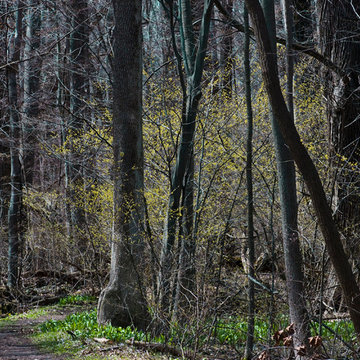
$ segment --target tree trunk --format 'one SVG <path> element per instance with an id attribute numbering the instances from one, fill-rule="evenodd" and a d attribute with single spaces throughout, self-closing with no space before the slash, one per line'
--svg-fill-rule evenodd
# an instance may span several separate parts
<path id="1" fill-rule="evenodd" d="M 28 16 L 28 20 L 26 32 L 26 39 L 24 52 L 26 58 L 31 58 L 24 65 L 24 113 L 25 117 L 22 125 L 23 131 L 23 142 L 24 162 L 23 160 L 24 185 L 33 183 L 34 168 L 35 164 L 36 140 L 36 134 L 37 118 L 39 114 L 40 94 L 41 57 L 36 56 L 40 46 L 41 14 L 40 0 L 29 0 Z"/>
<path id="2" fill-rule="evenodd" d="M 246 360 L 251 360 L 253 357 L 254 333 L 255 323 L 255 294 L 254 283 L 251 279 L 255 278 L 255 255 L 254 232 L 254 227 L 253 218 L 254 214 L 253 193 L 252 159 L 253 117 L 251 95 L 251 80 L 250 57 L 250 41 L 249 20 L 248 11 L 245 4 L 244 6 L 244 33 L 245 37 L 244 48 L 244 60 L 245 82 L 245 90 L 247 113 L 247 144 L 246 175 L 247 197 L 247 231 L 248 243 L 247 245 L 249 254 L 248 259 L 249 276 L 248 287 L 248 308 L 249 312 L 248 317 L 248 324 L 246 346 L 246 352 L 245 356 Z"/>
<path id="3" fill-rule="evenodd" d="M 308 339 L 310 335 L 309 322 L 309 316 L 306 307 L 306 302 L 304 288 L 303 264 L 299 238 L 297 219 L 298 211 L 296 189 L 296 183 L 295 166 L 294 161 L 280 131 L 277 120 L 273 117 L 272 122 L 277 161 L 282 219 L 282 225 L 285 267 L 290 315 L 291 322 L 295 324 L 295 333 L 293 337 L 295 349 L 303 345 L 308 346 Z M 291 119 L 294 121 L 293 89 L 293 83 L 294 69 L 292 51 L 293 37 L 292 5 L 290 0 L 283 0 L 283 9 L 287 43 L 286 47 L 287 51 L 287 83 L 286 87 L 287 105 Z M 272 42 L 273 49 L 276 49 L 276 39 L 273 33 Z M 273 29 L 275 29 L 275 18 L 273 10 L 272 16 Z"/>
<path id="4" fill-rule="evenodd" d="M 82 256 L 86 253 L 87 244 L 85 231 L 84 172 L 84 152 L 85 150 L 84 137 L 86 110 L 89 87 L 89 50 L 88 52 L 89 40 L 88 11 L 88 4 L 87 0 L 72 0 L 70 3 L 70 9 L 72 13 L 72 22 L 71 20 L 72 31 L 70 37 L 70 52 L 69 56 L 70 62 L 70 114 L 67 126 L 66 143 L 70 151 L 67 173 L 68 193 L 68 200 L 70 204 L 70 231 L 71 235 Z"/>
<path id="5" fill-rule="evenodd" d="M 264 15 L 258 0 L 245 0 L 251 16 L 260 54 L 260 58 L 265 85 L 274 114 L 278 122 L 281 132 L 302 175 L 308 188 L 324 239 L 326 243 L 329 255 L 343 290 L 349 312 L 357 334 L 360 334 L 360 292 L 340 239 L 340 235 L 333 218 L 331 209 L 327 201 L 325 193 L 318 173 L 306 149 L 302 143 L 298 133 L 293 123 L 281 91 L 278 75 L 276 58 L 273 53 L 271 46 L 270 38 L 266 27 Z"/>
<path id="6" fill-rule="evenodd" d="M 10 160 L 9 137 L 9 126 L 8 122 L 9 118 L 9 114 L 4 102 L 4 106 L 0 106 L 0 127 L 2 130 L 0 134 L 0 228 L 5 234 L 7 227 L 7 218 L 10 193 L 10 175 L 11 171 Z M 7 39 L 8 27 L 4 26 L 0 28 L 0 60 L 3 64 L 7 63 Z M 0 99 L 8 99 L 8 89 L 6 85 L 7 81 L 6 79 L 7 75 L 3 70 L 0 74 Z M 0 2 L 0 21 L 2 24 L 6 24 L 7 12 L 7 4 L 4 2 Z"/>
<path id="7" fill-rule="evenodd" d="M 110 281 L 107 287 L 102 291 L 98 306 L 98 323 L 103 324 L 110 322 L 114 326 L 120 326 L 124 327 L 132 325 L 139 329 L 145 330 L 149 323 L 149 315 L 147 311 L 146 295 L 143 284 L 144 276 L 144 241 L 145 217 L 143 191 L 143 153 L 142 130 L 142 55 L 141 0 L 113 0 L 115 21 L 114 38 L 113 89 L 113 130 L 114 138 L 113 142 L 114 160 L 114 222 L 111 260 Z"/>
<path id="8" fill-rule="evenodd" d="M 177 225 L 181 215 L 180 206 L 182 197 L 184 198 L 186 207 L 183 211 L 185 217 L 182 221 L 183 226 L 192 226 L 194 221 L 189 221 L 188 217 L 193 214 L 193 171 L 191 167 L 193 161 L 193 145 L 198 106 L 201 96 L 201 82 L 209 33 L 210 17 L 213 4 L 211 0 L 206 0 L 196 50 L 192 22 L 190 0 L 179 0 L 179 5 L 181 16 L 181 31 L 182 53 L 186 77 L 186 90 L 184 94 L 184 105 L 180 143 L 177 154 L 176 163 L 172 172 L 171 184 L 169 200 L 168 214 L 160 262 L 159 289 L 161 306 L 166 316 L 170 316 L 170 289 L 174 254 L 173 249 L 175 242 Z M 193 229 L 188 228 L 181 231 L 187 235 L 182 249 L 188 248 L 190 253 L 182 257 L 182 260 L 189 259 L 189 264 L 182 263 L 188 275 L 194 277 L 186 279 L 187 285 L 182 284 L 178 287 L 195 285 L 195 270 L 190 268 L 194 265 L 190 257 L 194 256 L 196 245 L 193 241 Z M 192 288 L 186 290 L 191 293 Z"/>
<path id="9" fill-rule="evenodd" d="M 348 252 L 354 260 L 357 267 L 360 268 L 359 256 L 360 252 L 358 237 L 360 229 L 360 198 L 359 194 L 360 178 L 354 170 L 360 162 L 360 154 L 359 150 L 360 142 L 360 82 L 359 78 L 360 48 L 360 35 L 359 31 L 360 23 L 360 2 L 318 0 L 320 46 L 323 54 L 347 75 L 342 77 L 332 71 L 324 70 L 326 107 L 329 129 L 330 165 L 332 169 L 336 187 L 334 205 L 338 226 L 346 238 L 346 244 Z"/>
<path id="10" fill-rule="evenodd" d="M 8 214 L 8 236 L 9 244 L 8 267 L 8 285 L 10 289 L 15 290 L 19 285 L 19 280 L 21 261 L 21 253 L 23 238 L 23 218 L 21 213 L 22 209 L 22 185 L 20 155 L 20 129 L 21 125 L 20 112 L 18 101 L 17 80 L 18 66 L 16 63 L 7 67 L 8 92 L 9 104 L 10 136 L 10 148 L 11 176 L 10 180 L 11 190 L 10 200 Z M 22 10 L 24 5 L 23 1 L 18 0 L 14 7 L 14 11 L 16 8 L 15 18 L 15 34 L 10 44 L 10 62 L 19 62 L 22 42 Z"/>

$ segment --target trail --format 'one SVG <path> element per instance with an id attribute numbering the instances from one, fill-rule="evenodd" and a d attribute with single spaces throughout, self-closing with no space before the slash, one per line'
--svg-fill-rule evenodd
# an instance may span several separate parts
<path id="1" fill-rule="evenodd" d="M 36 345 L 32 344 L 30 339 L 26 337 L 30 331 L 28 322 L 24 320 L 18 320 L 16 323 L 9 326 L 2 327 L 0 330 L 0 360 L 21 360 L 25 359 L 30 360 L 57 360 L 64 359 L 51 354 L 47 354 L 39 350 Z"/>
<path id="2" fill-rule="evenodd" d="M 29 337 L 36 325 L 49 319 L 61 319 L 65 318 L 66 314 L 65 312 L 60 314 L 49 313 L 36 319 L 19 319 L 12 323 L 0 327 L 0 360 L 64 360 L 66 356 L 58 356 L 50 353 L 46 353 L 33 343 Z"/>

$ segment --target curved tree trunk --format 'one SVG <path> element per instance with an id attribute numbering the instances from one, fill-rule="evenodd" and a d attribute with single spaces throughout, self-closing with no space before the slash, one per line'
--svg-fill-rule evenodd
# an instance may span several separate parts
<path id="1" fill-rule="evenodd" d="M 260 54 L 260 59 L 265 85 L 274 114 L 277 120 L 282 134 L 301 173 L 308 188 L 324 239 L 326 243 L 329 255 L 341 285 L 346 301 L 347 306 L 357 334 L 360 334 L 360 291 L 342 245 L 339 232 L 332 216 L 332 212 L 327 200 L 318 172 L 306 149 L 302 143 L 298 133 L 293 123 L 281 91 L 277 68 L 276 58 L 273 53 L 269 36 L 265 23 L 264 15 L 260 4 L 258 0 L 246 0 L 246 4 L 249 10 L 257 40 Z"/>
<path id="2" fill-rule="evenodd" d="M 98 305 L 98 323 L 103 324 L 110 322 L 114 326 L 120 326 L 124 327 L 132 325 L 139 329 L 146 330 L 150 319 L 147 309 L 146 296 L 143 286 L 144 266 L 144 240 L 145 218 L 143 190 L 143 153 L 142 130 L 142 55 L 141 0 L 113 0 L 115 21 L 114 38 L 113 87 L 113 130 L 114 138 L 113 142 L 114 160 L 114 220 L 110 278 L 109 284 L 101 293 Z"/>

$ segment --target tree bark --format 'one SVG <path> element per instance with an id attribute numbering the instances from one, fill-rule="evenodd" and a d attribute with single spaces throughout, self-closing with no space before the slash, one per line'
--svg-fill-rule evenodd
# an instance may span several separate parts
<path id="1" fill-rule="evenodd" d="M 253 193 L 252 159 L 253 120 L 251 93 L 251 80 L 250 57 L 250 36 L 248 11 L 245 4 L 244 7 L 244 33 L 245 37 L 244 48 L 244 61 L 245 83 L 245 90 L 247 114 L 247 139 L 246 150 L 247 154 L 246 165 L 247 206 L 247 245 L 249 254 L 248 259 L 249 269 L 248 292 L 248 324 L 245 357 L 248 360 L 253 358 L 254 333 L 255 323 L 255 292 L 254 283 L 251 279 L 255 278 L 255 255 L 254 232 L 254 227 L 253 218 L 254 214 Z"/>
<path id="2" fill-rule="evenodd" d="M 25 117 L 23 123 L 23 142 L 24 162 L 23 160 L 24 185 L 33 183 L 34 168 L 35 164 L 36 140 L 36 136 L 37 118 L 39 114 L 40 96 L 41 57 L 35 55 L 39 51 L 40 43 L 41 17 L 41 8 L 39 0 L 30 0 L 28 3 L 28 22 L 26 32 L 26 39 L 24 52 L 26 58 L 31 59 L 25 62 L 24 67 L 24 113 Z"/>
<path id="3" fill-rule="evenodd" d="M 142 55 L 141 0 L 113 0 L 115 22 L 114 37 L 113 88 L 113 130 L 114 138 L 113 142 L 114 160 L 114 218 L 110 278 L 109 284 L 101 293 L 98 306 L 98 323 L 103 324 L 110 322 L 114 326 L 120 326 L 124 327 L 132 325 L 139 329 L 145 330 L 149 324 L 150 317 L 147 310 L 146 296 L 143 283 L 144 269 L 144 241 L 145 217 L 143 191 L 143 153 L 142 130 Z"/>
<path id="4" fill-rule="evenodd" d="M 298 133 L 293 123 L 282 94 L 278 76 L 276 58 L 273 53 L 269 36 L 265 23 L 264 15 L 260 4 L 258 0 L 245 0 L 252 20 L 258 44 L 263 75 L 265 85 L 274 114 L 276 117 L 282 134 L 301 173 L 308 188 L 311 198 L 328 251 L 331 260 L 336 272 L 344 294 L 349 312 L 358 336 L 360 333 L 360 292 L 347 257 L 344 251 L 340 238 L 339 232 L 337 228 L 320 179 L 315 166 L 306 149 L 302 143 Z"/>
<path id="5" fill-rule="evenodd" d="M 87 242 L 85 232 L 85 210 L 84 193 L 85 189 L 84 178 L 84 149 L 85 151 L 84 137 L 86 110 L 87 105 L 86 101 L 89 100 L 89 77 L 88 73 L 89 67 L 89 50 L 88 0 L 70 0 L 71 20 L 72 31 L 70 35 L 70 74 L 69 72 L 70 83 L 69 87 L 70 91 L 70 113 L 67 127 L 65 143 L 70 152 L 66 166 L 67 168 L 68 200 L 70 205 L 70 234 L 79 250 L 82 255 L 86 254 Z"/>
<path id="6" fill-rule="evenodd" d="M 9 243 L 8 266 L 8 285 L 11 290 L 16 290 L 19 285 L 19 278 L 21 263 L 21 251 L 23 239 L 23 218 L 21 213 L 22 209 L 22 185 L 20 154 L 20 129 L 21 125 L 20 112 L 18 101 L 17 81 L 18 69 L 17 63 L 20 59 L 20 55 L 22 42 L 22 13 L 24 5 L 23 1 L 19 0 L 14 4 L 15 16 L 15 33 L 11 42 L 9 51 L 11 52 L 10 61 L 15 64 L 8 66 L 7 70 L 9 109 L 10 131 L 10 148 L 11 176 L 10 180 L 11 192 L 8 213 L 8 237 Z"/>
<path id="7" fill-rule="evenodd" d="M 360 179 L 354 170 L 360 162 L 360 154 L 359 150 L 360 140 L 360 82 L 359 77 L 360 35 L 359 31 L 360 23 L 360 3 L 355 1 L 336 1 L 322 0 L 317 3 L 318 9 L 320 46 L 323 54 L 342 70 L 345 76 L 340 76 L 334 72 L 324 68 L 326 108 L 329 130 L 330 165 L 335 179 L 335 196 L 333 206 L 336 212 L 336 219 L 339 227 L 346 238 L 346 247 L 359 270 L 360 266 L 359 258 L 360 252 L 358 237 L 360 229 L 360 198 L 359 193 Z"/>

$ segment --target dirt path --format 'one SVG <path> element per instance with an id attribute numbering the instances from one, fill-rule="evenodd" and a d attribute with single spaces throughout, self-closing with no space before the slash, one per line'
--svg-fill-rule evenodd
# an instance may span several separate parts
<path id="1" fill-rule="evenodd" d="M 14 325 L 6 326 L 0 329 L 0 360 L 59 360 L 63 358 L 57 357 L 54 355 L 41 352 L 31 341 L 27 336 L 30 333 L 31 329 L 26 321 L 22 320 L 18 320 Z"/>
<path id="2" fill-rule="evenodd" d="M 44 316 L 42 316 L 36 319 L 20 319 L 13 323 L 0 327 L 0 360 L 62 360 L 66 357 L 57 356 L 53 354 L 46 353 L 40 349 L 34 344 L 31 341 L 29 337 L 33 330 L 34 326 L 49 319 L 63 319 L 69 312 L 67 311 L 62 313 L 50 313 Z"/>

